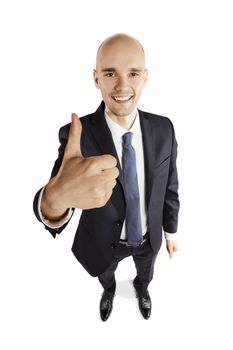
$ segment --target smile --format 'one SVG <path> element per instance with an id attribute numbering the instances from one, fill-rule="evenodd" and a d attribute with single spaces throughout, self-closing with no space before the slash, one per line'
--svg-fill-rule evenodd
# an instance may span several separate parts
<path id="1" fill-rule="evenodd" d="M 133 96 L 111 96 L 114 101 L 119 102 L 125 102 L 130 100 Z"/>

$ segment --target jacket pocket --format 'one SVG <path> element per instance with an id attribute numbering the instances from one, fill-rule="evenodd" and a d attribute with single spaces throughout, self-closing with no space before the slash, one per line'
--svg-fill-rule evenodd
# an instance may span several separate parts
<path id="1" fill-rule="evenodd" d="M 161 163 L 157 164 L 156 164 L 154 169 L 160 169 L 169 165 L 170 164 L 170 160 L 171 156 L 170 155 L 164 159 Z"/>

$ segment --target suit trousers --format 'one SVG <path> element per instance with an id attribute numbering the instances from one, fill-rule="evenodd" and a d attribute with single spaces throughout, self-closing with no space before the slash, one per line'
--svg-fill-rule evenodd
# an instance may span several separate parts
<path id="1" fill-rule="evenodd" d="M 144 243 L 135 248 L 131 246 L 127 246 L 120 243 L 116 244 L 115 248 L 114 259 L 112 263 L 105 272 L 98 276 L 99 281 L 103 287 L 105 291 L 108 291 L 110 293 L 115 293 L 116 285 L 115 272 L 120 261 L 127 257 L 132 256 L 136 267 L 137 274 L 133 282 L 133 284 L 138 294 L 142 294 L 147 288 L 153 277 L 154 269 L 154 265 L 157 255 L 151 247 L 149 237 Z"/>

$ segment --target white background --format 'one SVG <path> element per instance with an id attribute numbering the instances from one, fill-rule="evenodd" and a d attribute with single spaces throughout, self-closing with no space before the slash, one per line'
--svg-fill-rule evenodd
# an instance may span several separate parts
<path id="1" fill-rule="evenodd" d="M 190 1 L 186 0 L 136 1 L 89 1 L 12 1 L 0 1 L 0 53 L 1 179 L 1 240 L 0 244 L 1 282 L 1 337 L 1 349 L 57 349 L 118 349 L 127 347 L 164 350 L 171 349 L 232 349 L 232 268 L 233 264 L 232 195 L 232 92 L 233 70 L 231 1 Z M 99 105 L 101 98 L 92 81 L 92 70 L 94 66 L 96 49 L 105 38 L 117 32 L 125 32 L 138 38 L 146 52 L 150 78 L 139 105 L 141 109 L 170 117 L 174 123 L 179 146 L 178 161 L 181 205 L 179 227 L 179 252 L 174 260 L 170 261 L 163 244 L 155 268 L 155 277 L 149 288 L 153 303 L 152 317 L 147 321 L 141 318 L 131 283 L 135 273 L 132 259 L 126 259 L 119 266 L 117 273 L 118 286 L 112 315 L 106 323 L 101 322 L 99 316 L 99 301 L 102 290 L 97 280 L 89 276 L 76 260 L 70 250 L 79 216 L 78 211 L 65 231 L 54 240 L 33 215 L 32 202 L 35 192 L 48 181 L 58 147 L 57 129 L 69 122 L 72 111 L 82 115 L 93 112 Z"/>

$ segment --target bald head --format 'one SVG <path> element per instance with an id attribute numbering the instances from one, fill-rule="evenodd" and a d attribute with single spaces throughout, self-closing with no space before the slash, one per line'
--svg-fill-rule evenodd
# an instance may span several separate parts
<path id="1" fill-rule="evenodd" d="M 96 69 L 98 69 L 99 62 L 103 60 L 104 55 L 107 53 L 112 52 L 112 54 L 116 54 L 120 52 L 129 51 L 131 51 L 133 56 L 137 55 L 144 63 L 144 67 L 145 65 L 145 57 L 144 50 L 142 46 L 138 40 L 128 35 L 123 33 L 119 33 L 109 37 L 102 42 L 97 51 L 96 62 Z"/>
<path id="2" fill-rule="evenodd" d="M 125 34 L 116 34 L 106 39 L 100 46 L 97 52 L 96 65 L 96 69 L 93 70 L 93 74 L 95 85 L 101 92 L 105 104 L 107 115 L 122 126 L 122 120 L 124 120 L 131 125 L 136 115 L 137 104 L 141 94 L 142 90 L 146 84 L 148 72 L 145 66 L 145 58 L 144 51 L 140 43 L 134 38 Z M 124 126 L 128 131 L 128 128 L 125 124 Z"/>

